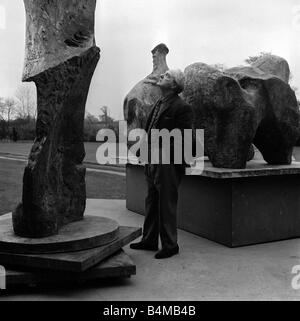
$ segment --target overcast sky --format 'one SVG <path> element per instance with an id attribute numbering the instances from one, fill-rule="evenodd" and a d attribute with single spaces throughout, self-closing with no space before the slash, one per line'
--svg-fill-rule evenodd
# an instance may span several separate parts
<path id="1" fill-rule="evenodd" d="M 133 0 L 98 0 L 96 15 L 96 41 L 101 50 L 101 57 L 92 82 L 87 104 L 87 110 L 98 116 L 100 107 L 104 105 L 108 106 L 113 117 L 119 119 L 123 117 L 123 99 L 133 86 L 152 71 L 151 49 L 163 41 L 171 49 L 168 58 L 169 68 L 184 68 L 193 62 L 222 63 L 229 67 L 240 65 L 250 55 L 265 51 L 284 57 L 288 60 L 294 77 L 293 85 L 300 87 L 300 0 Z M 0 0 L 0 96 L 12 96 L 20 82 L 23 67 L 25 34 L 25 14 L 22 0 Z"/>

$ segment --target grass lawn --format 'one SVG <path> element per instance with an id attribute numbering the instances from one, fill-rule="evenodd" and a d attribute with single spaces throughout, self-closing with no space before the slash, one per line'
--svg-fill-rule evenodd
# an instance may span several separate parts
<path id="1" fill-rule="evenodd" d="M 18 143 L 10 142 L 0 142 L 0 153 L 14 154 L 19 155 L 23 155 L 28 156 L 29 153 L 32 146 L 33 142 L 29 141 L 26 141 L 22 142 L 16 142 Z M 98 146 L 99 148 L 99 143 L 85 143 L 85 147 L 86 153 L 85 161 L 89 162 L 96 163 L 96 153 Z"/>
<path id="2" fill-rule="evenodd" d="M 9 143 L 0 141 L 0 154 L 8 154 L 23 155 L 28 156 L 32 143 L 27 141 L 14 143 L 13 142 Z M 93 163 L 97 164 L 96 157 L 96 152 L 101 143 L 98 142 L 86 142 L 85 145 L 86 156 L 84 160 L 86 162 Z M 299 148 L 298 146 L 294 148 L 294 151 L 293 155 L 296 161 L 300 162 L 300 146 Z M 122 165 L 117 165 L 120 167 L 125 167 Z"/>
<path id="3" fill-rule="evenodd" d="M 25 163 L 16 161 L 6 160 L 0 159 L 0 215 L 7 213 L 12 211 L 20 201 L 22 196 L 22 180 Z M 115 175 L 91 172 L 86 172 L 87 196 L 89 198 L 112 199 L 125 199 L 125 192 L 126 188 L 125 177 Z M 21 145 L 22 149 L 25 145 Z"/>
<path id="4" fill-rule="evenodd" d="M 11 142 L 1 142 L 0 140 L 0 154 L 8 154 L 21 155 L 28 156 L 31 148 L 33 144 L 34 143 L 30 141 L 18 142 L 17 143 Z M 96 152 L 101 143 L 98 142 L 86 142 L 85 145 L 86 156 L 84 160 L 86 162 L 93 163 L 97 163 L 96 158 Z"/>
<path id="5" fill-rule="evenodd" d="M 19 142 L 15 143 L 11 142 L 12 143 L 6 142 L 1 142 L 0 140 L 0 153 L 4 154 L 8 154 L 23 155 L 28 156 L 31 147 L 33 143 L 31 142 Z"/>

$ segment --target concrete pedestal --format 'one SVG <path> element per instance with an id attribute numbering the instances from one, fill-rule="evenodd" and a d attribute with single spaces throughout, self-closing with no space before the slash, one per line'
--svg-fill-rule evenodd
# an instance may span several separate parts
<path id="1" fill-rule="evenodd" d="M 178 227 L 182 229 L 230 247 L 234 247 L 283 240 L 300 237 L 300 163 L 294 163 L 289 166 L 270 166 L 261 161 L 253 161 L 248 163 L 247 169 L 241 170 L 218 169 L 212 167 L 210 163 L 206 162 L 204 172 L 199 176 L 185 176 L 179 190 L 178 215 Z M 143 166 L 127 164 L 127 196 L 126 203 L 128 209 L 144 215 L 144 201 L 146 193 L 146 184 L 143 171 Z"/>
<path id="2" fill-rule="evenodd" d="M 108 217 L 100 217 L 99 214 L 109 214 L 106 208 L 99 206 L 95 209 L 89 207 L 88 202 L 85 217 L 82 221 L 71 223 L 62 228 L 57 235 L 39 239 L 28 239 L 15 236 L 12 229 L 12 223 L 11 213 L 0 217 L 0 265 L 5 267 L 6 283 L 8 287 L 16 285 L 46 284 L 53 283 L 63 284 L 77 281 L 81 282 L 91 280 L 110 278 L 114 277 L 121 278 L 136 274 L 136 267 L 128 255 L 121 249 L 139 237 L 142 233 L 142 229 L 138 227 L 119 226 L 116 221 Z M 87 215 L 91 213 L 95 215 Z"/>
<path id="3" fill-rule="evenodd" d="M 102 246 L 110 243 L 116 240 L 119 235 L 119 226 L 117 222 L 109 218 L 87 215 L 80 221 L 70 223 L 62 227 L 57 234 L 49 237 L 39 238 L 26 238 L 15 235 L 12 226 L 12 220 L 11 213 L 0 217 L 0 252 L 5 252 L 19 254 L 35 254 L 60 253 L 80 251 Z"/>
<path id="4" fill-rule="evenodd" d="M 80 273 L 72 272 L 62 272 L 45 270 L 41 269 L 25 268 L 20 269 L 15 267 L 14 268 L 6 267 L 6 289 L 14 288 L 16 286 L 34 286 L 54 284 L 57 285 L 76 284 L 84 284 L 89 281 L 101 280 L 105 280 L 109 278 L 126 278 L 136 274 L 136 267 L 131 258 L 122 250 L 120 251 L 91 268 L 86 271 Z"/>

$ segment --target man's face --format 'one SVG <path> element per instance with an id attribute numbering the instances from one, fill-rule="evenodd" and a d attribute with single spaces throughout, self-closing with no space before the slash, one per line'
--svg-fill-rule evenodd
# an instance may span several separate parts
<path id="1" fill-rule="evenodd" d="M 161 75 L 157 83 L 157 86 L 167 89 L 174 89 L 176 86 L 175 80 L 173 76 L 167 70 L 167 72 Z"/>

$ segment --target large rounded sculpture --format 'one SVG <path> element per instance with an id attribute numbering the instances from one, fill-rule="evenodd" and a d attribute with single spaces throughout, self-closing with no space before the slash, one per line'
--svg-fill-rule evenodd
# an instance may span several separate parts
<path id="1" fill-rule="evenodd" d="M 195 127 L 204 129 L 205 143 L 205 151 L 212 163 L 215 167 L 240 169 L 245 168 L 252 143 L 258 148 L 267 163 L 273 165 L 287 165 L 292 163 L 292 152 L 298 137 L 299 112 L 297 100 L 294 92 L 288 84 L 289 72 L 288 62 L 277 56 L 267 55 L 258 60 L 253 66 L 232 68 L 223 72 L 200 62 L 189 66 L 185 69 L 186 85 L 183 97 L 193 108 L 195 115 Z"/>

